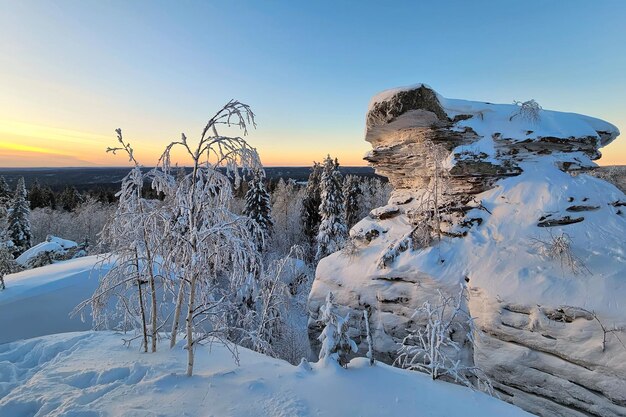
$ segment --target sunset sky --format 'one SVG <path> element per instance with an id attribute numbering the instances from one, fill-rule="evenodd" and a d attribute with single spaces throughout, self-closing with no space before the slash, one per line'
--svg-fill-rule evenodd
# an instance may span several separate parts
<path id="1" fill-rule="evenodd" d="M 344 165 L 363 165 L 362 156 L 370 147 L 364 140 L 364 117 L 370 97 L 380 90 L 424 81 L 444 96 L 507 103 L 534 98 L 546 109 L 577 112 L 605 119 L 626 132 L 626 1 L 533 1 L 425 1 L 421 2 L 343 1 L 100 1 L 60 1 L 0 0 L 0 166 L 125 166 L 125 158 L 104 153 L 106 147 L 115 144 L 115 129 L 121 127 L 144 165 L 153 165 L 165 145 L 183 132 L 192 137 L 199 134 L 207 118 L 232 97 L 251 105 L 257 116 L 258 128 L 250 132 L 249 142 L 258 149 L 265 165 L 308 165 L 330 153 Z M 626 164 L 626 137 L 603 149 L 601 164 Z"/>

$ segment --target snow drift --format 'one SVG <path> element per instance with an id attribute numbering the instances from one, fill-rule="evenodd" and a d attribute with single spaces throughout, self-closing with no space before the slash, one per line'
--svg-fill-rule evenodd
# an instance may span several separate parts
<path id="1" fill-rule="evenodd" d="M 351 235 L 357 249 L 330 255 L 319 263 L 309 302 L 309 333 L 314 346 L 320 329 L 316 321 L 320 306 L 330 290 L 353 318 L 352 335 L 361 340 L 360 355 L 366 350 L 361 311 L 370 307 L 377 358 L 391 363 L 406 332 L 424 324 L 412 313 L 426 301 L 435 302 L 439 290 L 450 294 L 465 282 L 470 294 L 467 307 L 483 334 L 472 351 L 469 345 L 459 355 L 460 360 L 480 366 L 489 376 L 504 399 L 542 416 L 626 416 L 626 311 L 626 196 L 611 184 L 586 174 L 600 155 L 599 148 L 613 141 L 620 132 L 611 124 L 588 116 L 544 110 L 528 113 L 523 105 L 504 105 L 443 98 L 426 85 L 384 91 L 372 100 L 367 117 L 366 139 L 374 148 L 365 158 L 395 187 L 388 206 L 375 210 L 352 228 Z"/>
<path id="2" fill-rule="evenodd" d="M 26 338 L 62 332 L 91 329 L 92 324 L 89 310 L 84 313 L 85 322 L 79 317 L 69 317 L 72 310 L 81 302 L 91 296 L 97 286 L 100 274 L 109 267 L 109 263 L 102 263 L 103 258 L 99 256 L 90 256 L 66 261 L 5 276 L 7 288 L 0 293 L 0 344 Z"/>
<path id="3" fill-rule="evenodd" d="M 128 348 L 121 343 L 121 336 L 111 332 L 86 332 L 55 335 L 0 345 L 0 416 L 66 417 L 75 416 L 283 416 L 399 416 L 420 414 L 434 417 L 455 416 L 508 417 L 527 416 L 522 410 L 481 393 L 443 382 L 432 381 L 424 375 L 395 368 L 382 364 L 370 367 L 366 359 L 353 360 L 347 370 L 331 364 L 324 366 L 306 363 L 296 366 L 240 348 L 240 366 L 236 365 L 229 350 L 219 344 L 198 347 L 194 378 L 185 376 L 186 354 L 180 342 L 174 349 L 150 354 L 140 353 L 136 347 Z"/>

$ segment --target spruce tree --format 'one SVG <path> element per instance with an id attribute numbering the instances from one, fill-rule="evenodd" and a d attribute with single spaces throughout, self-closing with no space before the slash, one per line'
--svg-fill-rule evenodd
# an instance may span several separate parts
<path id="1" fill-rule="evenodd" d="M 357 345 L 348 335 L 349 312 L 344 318 L 337 313 L 333 292 L 328 292 L 325 304 L 320 307 L 320 314 L 319 321 L 324 327 L 318 339 L 321 343 L 321 348 L 319 354 L 319 360 L 336 360 L 342 367 L 346 367 L 349 361 L 348 356 L 353 352 L 357 352 Z"/>
<path id="2" fill-rule="evenodd" d="M 360 197 L 362 193 L 360 180 L 357 176 L 351 175 L 347 175 L 344 180 L 343 185 L 343 193 L 345 201 L 345 206 L 346 224 L 348 228 L 350 228 L 359 221 L 360 203 Z"/>
<path id="3" fill-rule="evenodd" d="M 253 174 L 251 179 L 248 183 L 249 188 L 245 196 L 245 206 L 242 213 L 256 222 L 259 226 L 263 236 L 261 241 L 258 246 L 260 248 L 264 247 L 268 240 L 274 223 L 271 214 L 271 207 L 270 196 L 264 183 L 265 175 L 264 170 L 256 170 Z"/>
<path id="4" fill-rule="evenodd" d="M 12 194 L 13 194 L 8 184 L 3 176 L 0 176 L 0 205 L 2 205 L 6 207 L 11 200 L 12 198 Z"/>
<path id="5" fill-rule="evenodd" d="M 8 236 L 13 243 L 13 255 L 16 257 L 31 247 L 32 234 L 31 233 L 29 217 L 30 212 L 29 203 L 26 197 L 27 193 L 25 187 L 24 179 L 22 176 L 18 181 L 10 212 L 8 218 Z"/>
<path id="6" fill-rule="evenodd" d="M 342 177 L 338 169 L 339 165 L 337 159 L 334 160 L 328 155 L 324 162 L 320 186 L 320 193 L 321 201 L 319 209 L 321 217 L 321 220 L 317 237 L 317 248 L 316 259 L 318 260 L 330 254 L 339 250 L 343 247 L 347 233 L 347 228 L 345 222 L 345 207 L 342 189 Z"/>
<path id="7" fill-rule="evenodd" d="M 82 202 L 83 198 L 75 187 L 67 186 L 59 196 L 58 202 L 62 209 L 68 211 L 72 211 Z"/>
<path id="8" fill-rule="evenodd" d="M 320 190 L 320 185 L 322 170 L 320 164 L 315 161 L 307 182 L 305 196 L 302 202 L 302 211 L 301 215 L 304 234 L 307 238 L 309 244 L 313 251 L 310 256 L 313 257 L 315 249 L 317 245 L 316 239 L 321 219 L 319 208 L 321 203 Z"/>
<path id="9" fill-rule="evenodd" d="M 28 199 L 30 203 L 30 209 L 32 210 L 36 208 L 41 208 L 49 205 L 45 202 L 45 196 L 44 198 L 43 190 L 40 185 L 38 181 L 39 180 L 35 180 L 32 184 L 28 193 Z"/>

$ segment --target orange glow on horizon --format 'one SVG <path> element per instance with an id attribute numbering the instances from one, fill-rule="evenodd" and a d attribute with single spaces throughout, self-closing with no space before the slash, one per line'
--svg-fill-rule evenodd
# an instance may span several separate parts
<path id="1" fill-rule="evenodd" d="M 126 155 L 106 153 L 106 147 L 116 145 L 114 133 L 108 134 L 46 126 L 39 124 L 8 120 L 0 120 L 0 167 L 68 167 L 91 166 L 131 166 Z M 321 143 L 313 139 L 313 134 L 304 132 L 298 142 L 272 135 L 252 132 L 247 138 L 252 146 L 256 146 L 264 165 L 270 167 L 304 167 L 311 166 L 314 160 L 320 162 L 328 154 L 339 159 L 341 166 L 368 166 L 367 162 L 362 159 L 364 154 L 371 147 L 364 141 L 358 142 L 357 146 L 342 145 L 338 150 L 336 146 L 344 141 L 342 136 L 325 137 L 325 141 Z M 157 141 L 140 137 L 129 139 L 135 149 L 136 158 L 145 166 L 154 166 L 169 140 Z M 600 165 L 625 164 L 626 140 L 619 139 L 602 149 L 603 158 L 596 162 Z M 185 166 L 188 160 L 181 149 L 175 149 L 172 155 L 172 162 Z M 325 149 L 329 142 L 335 146 L 335 150 Z M 349 142 L 355 142 L 358 138 L 350 138 Z"/>

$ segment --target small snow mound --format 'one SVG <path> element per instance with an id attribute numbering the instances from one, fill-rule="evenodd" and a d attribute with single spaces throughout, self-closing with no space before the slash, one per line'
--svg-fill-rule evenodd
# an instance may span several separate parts
<path id="1" fill-rule="evenodd" d="M 46 239 L 46 241 L 38 244 L 27 250 L 18 257 L 16 261 L 21 267 L 31 267 L 34 260 L 40 256 L 47 253 L 52 259 L 56 256 L 65 254 L 70 249 L 78 247 L 76 242 L 49 235 Z"/>

